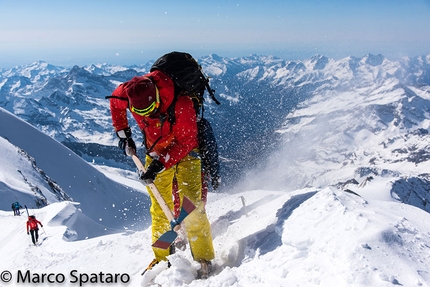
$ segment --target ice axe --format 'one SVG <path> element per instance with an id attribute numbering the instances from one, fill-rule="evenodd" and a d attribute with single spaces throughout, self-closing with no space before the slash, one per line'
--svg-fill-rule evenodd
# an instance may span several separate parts
<path id="1" fill-rule="evenodd" d="M 179 218 L 175 218 L 173 213 L 161 195 L 154 183 L 149 183 L 151 184 L 147 184 L 169 221 L 172 229 L 168 231 L 161 235 L 159 239 L 152 244 L 152 246 L 163 249 L 167 249 L 174 242 L 178 235 L 177 233 L 181 227 L 182 222 L 196 207 L 188 198 L 184 196 L 182 205 L 180 213 L 178 217 Z M 139 171 L 146 172 L 146 169 L 136 154 L 135 149 L 129 149 L 127 152 L 132 158 Z"/>

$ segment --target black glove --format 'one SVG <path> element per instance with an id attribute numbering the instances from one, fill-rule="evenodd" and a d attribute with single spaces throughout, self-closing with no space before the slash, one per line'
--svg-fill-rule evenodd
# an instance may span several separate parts
<path id="1" fill-rule="evenodd" d="M 152 184 L 155 179 L 156 175 L 165 169 L 164 164 L 162 163 L 158 160 L 153 160 L 148 167 L 146 172 L 141 174 L 140 177 L 140 179 L 144 181 L 147 184 Z"/>
<path id="2" fill-rule="evenodd" d="M 130 129 L 131 128 L 127 128 L 123 130 L 121 130 L 116 133 L 119 138 L 119 140 L 118 147 L 123 151 L 124 155 L 126 155 L 130 156 L 129 149 L 133 149 L 135 153 L 136 149 L 136 147 L 135 143 L 131 137 L 132 133 Z"/>
<path id="3" fill-rule="evenodd" d="M 211 183 L 214 190 L 216 190 L 219 186 L 221 182 L 221 180 L 220 176 L 217 175 L 217 176 L 212 177 Z"/>
<path id="4" fill-rule="evenodd" d="M 27 232 L 27 236 L 28 235 L 31 233 Z"/>

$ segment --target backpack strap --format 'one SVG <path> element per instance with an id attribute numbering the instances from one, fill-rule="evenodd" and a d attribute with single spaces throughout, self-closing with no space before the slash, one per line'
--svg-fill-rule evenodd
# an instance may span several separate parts
<path id="1" fill-rule="evenodd" d="M 172 102 L 168 108 L 167 109 L 167 120 L 169 121 L 170 125 L 170 129 L 172 129 L 172 127 L 176 122 L 175 112 L 175 108 L 178 97 L 175 92 L 175 95 Z"/>
<path id="2" fill-rule="evenodd" d="M 128 98 L 118 97 L 120 96 L 109 95 L 111 96 L 105 96 L 105 99 L 109 99 L 113 98 L 121 100 L 129 102 L 127 101 L 129 101 Z"/>
<path id="3" fill-rule="evenodd" d="M 175 110 L 176 103 L 179 96 L 182 96 L 175 93 L 172 103 L 170 105 L 167 109 L 167 119 L 171 125 L 171 128 L 176 123 Z M 183 95 L 188 97 L 192 100 L 195 112 L 196 112 L 196 116 L 199 116 L 201 110 L 201 116 L 203 119 L 204 110 L 204 106 L 202 102 L 201 103 L 198 97 L 189 96 L 187 95 Z"/>
<path id="4" fill-rule="evenodd" d="M 207 78 L 206 81 L 206 85 L 205 83 L 206 89 L 208 92 L 212 100 L 218 105 L 220 105 L 220 103 L 215 97 L 215 90 L 211 89 L 210 85 L 209 87 L 209 82 Z"/>

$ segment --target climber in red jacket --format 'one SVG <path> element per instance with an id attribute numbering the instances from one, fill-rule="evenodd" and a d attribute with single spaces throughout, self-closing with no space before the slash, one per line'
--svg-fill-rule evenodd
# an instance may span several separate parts
<path id="1" fill-rule="evenodd" d="M 154 183 L 168 206 L 173 210 L 172 189 L 173 178 L 176 178 L 180 197 L 187 196 L 196 206 L 196 210 L 184 220 L 193 258 L 203 265 L 210 265 L 210 261 L 215 258 L 210 227 L 202 199 L 201 162 L 198 156 L 197 119 L 192 99 L 188 96 L 174 96 L 175 90 L 173 82 L 169 77 L 157 70 L 143 76 L 134 78 L 115 89 L 110 98 L 110 107 L 113 125 L 119 139 L 119 146 L 127 156 L 129 149 L 136 149 L 126 112 L 131 112 L 144 136 L 144 144 L 146 148 L 146 173 L 140 175 L 140 179 L 147 183 Z M 150 210 L 152 221 L 152 238 L 154 243 L 163 234 L 171 229 L 169 221 L 149 188 L 148 189 L 152 204 Z M 153 247 L 155 257 L 153 264 L 166 260 L 171 251 Z"/>
<path id="2" fill-rule="evenodd" d="M 42 227 L 43 227 L 42 223 L 36 219 L 34 215 L 30 215 L 26 224 L 26 228 L 28 236 L 31 232 L 32 241 L 35 246 L 38 241 L 38 237 L 39 238 L 38 232 L 39 228 L 38 229 L 38 224 Z"/>

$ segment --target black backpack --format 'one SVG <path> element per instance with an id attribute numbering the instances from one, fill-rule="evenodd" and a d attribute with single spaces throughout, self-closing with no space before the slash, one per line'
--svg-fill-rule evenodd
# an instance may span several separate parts
<path id="1" fill-rule="evenodd" d="M 198 63 L 190 54 L 183 52 L 177 52 L 175 51 L 164 55 L 157 59 L 151 67 L 150 72 L 157 70 L 162 72 L 171 78 L 175 86 L 175 98 L 171 106 L 174 106 L 177 96 L 184 94 L 191 96 L 194 102 L 197 114 L 199 114 L 202 107 L 202 114 L 203 112 L 204 91 L 207 91 L 215 103 L 219 105 L 219 101 L 215 97 L 214 93 L 209 84 L 209 79 L 203 74 L 201 66 Z"/>

